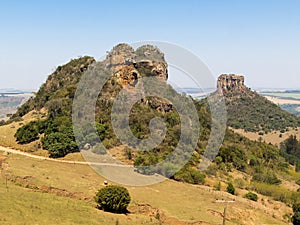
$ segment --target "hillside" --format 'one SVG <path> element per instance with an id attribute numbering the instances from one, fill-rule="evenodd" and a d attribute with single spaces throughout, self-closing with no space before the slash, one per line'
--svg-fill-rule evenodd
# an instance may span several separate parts
<path id="1" fill-rule="evenodd" d="M 281 216 L 291 212 L 290 208 L 281 203 L 263 196 L 264 202 L 253 202 L 241 197 L 244 192 L 240 190 L 239 196 L 232 196 L 225 192 L 226 186 L 222 181 L 221 191 L 215 191 L 210 187 L 181 183 L 170 180 L 157 184 L 145 187 L 127 187 L 132 197 L 132 201 L 129 207 L 129 215 L 107 213 L 96 209 L 93 200 L 96 191 L 103 186 L 104 178 L 101 177 L 87 165 L 77 165 L 36 159 L 12 154 L 5 156 L 0 148 L 0 169 L 2 174 L 7 174 L 8 182 L 6 187 L 4 175 L 0 177 L 0 224 L 9 224 L 20 225 L 25 223 L 30 225 L 43 223 L 48 224 L 76 224 L 97 225 L 118 224 L 179 225 L 214 225 L 222 223 L 222 214 L 225 204 L 221 199 L 230 200 L 234 199 L 234 202 L 228 203 L 226 224 L 230 225 L 239 224 L 245 225 L 272 224 L 284 225 L 288 222 Z"/>
<path id="2" fill-rule="evenodd" d="M 33 111 L 43 114 L 37 119 L 24 124 L 17 131 L 15 135 L 18 144 L 23 145 L 35 142 L 43 149 L 48 151 L 49 155 L 54 158 L 63 157 L 70 153 L 77 152 L 87 146 L 91 146 L 92 151 L 101 155 L 106 154 L 97 145 L 97 136 L 84 126 L 78 127 L 79 139 L 76 144 L 73 130 L 72 117 L 72 102 L 79 80 L 89 67 L 93 68 L 111 76 L 107 81 L 97 99 L 95 114 L 97 131 L 104 146 L 109 149 L 119 146 L 120 142 L 114 133 L 111 122 L 111 112 L 114 101 L 121 89 L 134 90 L 138 84 L 140 77 L 153 77 L 157 80 L 152 86 L 158 90 L 163 89 L 178 102 L 184 102 L 190 99 L 179 94 L 170 86 L 166 82 L 168 77 L 167 68 L 163 53 L 158 49 L 152 46 L 142 46 L 136 50 L 125 44 L 120 44 L 113 48 L 104 61 L 95 63 L 91 57 L 84 57 L 75 59 L 63 66 L 59 66 L 55 72 L 49 76 L 36 95 L 20 108 L 17 113 L 13 115 L 8 123 L 15 121 L 21 121 L 24 116 Z M 161 117 L 167 126 L 166 136 L 162 143 L 152 151 L 135 151 L 134 146 L 127 146 L 125 150 L 129 159 L 133 162 L 135 166 L 141 168 L 140 172 L 149 174 L 159 170 L 164 174 L 169 174 L 174 168 L 165 171 L 160 167 L 145 171 L 144 167 L 164 160 L 167 156 L 177 145 L 181 127 L 178 113 L 173 108 L 172 103 L 159 97 L 141 97 L 132 108 L 129 120 L 130 129 L 137 138 L 144 139 L 150 136 L 150 130 L 148 124 L 153 117 Z M 200 154 L 204 149 L 204 145 L 209 135 L 209 113 L 205 104 L 197 102 L 197 107 L 203 129 L 200 134 L 202 140 L 195 148 L 196 153 L 192 164 L 198 165 L 200 158 Z M 187 167 L 187 172 L 198 178 L 189 178 L 190 182 L 202 182 L 203 175 L 194 168 Z M 125 113 L 122 107 L 117 111 L 121 115 Z M 189 141 L 191 137 L 186 134 L 186 140 Z M 94 78 L 87 81 L 94 84 Z M 183 154 L 178 154 L 178 157 L 187 157 Z M 176 179 L 181 179 L 182 174 Z"/>
<path id="3" fill-rule="evenodd" d="M 218 91 L 223 93 L 225 97 L 228 115 L 228 125 L 236 129 L 242 129 L 249 132 L 257 132 L 268 133 L 272 131 L 281 131 L 282 133 L 286 132 L 288 128 L 297 128 L 300 124 L 299 118 L 283 110 L 277 105 L 273 103 L 266 98 L 253 91 L 244 84 L 244 76 L 230 75 L 223 74 L 218 79 Z"/>
<path id="4" fill-rule="evenodd" d="M 159 174 L 181 182 L 214 187 L 220 182 L 223 186 L 232 183 L 240 190 L 240 198 L 249 190 L 261 195 L 260 199 L 268 198 L 285 203 L 288 212 L 290 206 L 296 202 L 300 201 L 300 194 L 297 190 L 299 186 L 297 181 L 300 177 L 281 155 L 279 149 L 273 145 L 264 142 L 252 141 L 228 129 L 219 152 L 213 163 L 203 172 L 199 167 L 201 162 L 207 160 L 204 156 L 212 128 L 210 107 L 206 98 L 200 101 L 178 93 L 165 82 L 168 78 L 168 66 L 163 53 L 155 47 L 147 45 L 135 50 L 126 44 L 119 44 L 110 51 L 104 61 L 97 62 L 92 58 L 87 56 L 72 60 L 65 65 L 57 67 L 56 71 L 50 75 L 35 96 L 23 105 L 19 109 L 0 130 L 0 140 L 3 145 L 25 150 L 33 154 L 48 155 L 52 158 L 65 158 L 82 151 L 103 157 L 110 156 L 114 157 L 126 164 L 133 165 L 138 173 L 144 175 Z M 155 79 L 151 86 L 156 90 L 164 90 L 176 101 L 181 102 L 192 101 L 197 111 L 200 128 L 198 136 L 190 136 L 186 127 L 182 130 L 183 125 L 179 113 L 173 103 L 163 98 L 146 95 L 146 89 L 142 89 L 141 95 L 130 110 L 128 122 L 133 135 L 141 140 L 151 137 L 152 133 L 162 136 L 159 129 L 150 130 L 149 123 L 153 118 L 160 117 L 166 126 L 166 135 L 162 142 L 151 151 L 147 151 L 147 148 L 137 152 L 139 144 L 133 145 L 123 145 L 114 133 L 111 117 L 115 101 L 123 90 L 133 93 L 139 87 L 140 80 L 146 77 Z M 262 130 L 283 129 L 294 126 L 297 118 L 281 110 L 276 106 L 246 87 L 244 83 L 243 77 L 231 76 L 221 76 L 218 81 L 218 91 L 224 93 L 228 109 L 229 125 L 233 126 L 234 122 L 246 129 Z M 89 123 L 73 127 L 72 118 L 73 99 L 85 73 L 91 76 L 86 79 L 89 88 L 83 89 L 83 93 L 92 96 L 96 96 L 95 109 L 95 127 L 98 134 L 93 133 Z M 181 143 L 183 149 L 177 153 L 176 158 L 180 163 L 187 159 L 188 153 L 193 154 L 178 172 L 178 165 L 164 162 L 179 143 L 180 136 L 184 137 L 185 142 Z M 90 68 L 109 76 L 102 89 L 101 93 L 97 93 L 91 88 L 94 84 L 98 85 L 97 80 L 88 72 Z M 114 119 L 118 120 L 127 116 L 126 108 L 121 104 L 117 112 L 121 116 Z M 76 116 L 82 118 L 90 116 L 84 111 Z M 192 150 L 191 143 L 197 137 L 196 147 Z M 89 109 L 89 100 L 85 98 L 86 102 L 85 109 Z M 100 148 L 98 138 L 106 149 Z M 127 96 L 132 96 L 132 101 L 137 97 L 133 94 Z M 284 221 L 288 219 L 290 215 L 285 215 Z M 80 134 L 76 139 L 74 133 Z M 126 99 L 124 97 L 123 102 L 125 106 Z M 187 113 L 189 109 L 182 108 Z"/>
<path id="5" fill-rule="evenodd" d="M 95 64 L 95 60 L 88 56 L 73 60 L 63 66 L 59 66 L 55 72 L 49 76 L 36 95 L 21 107 L 16 114 L 12 116 L 11 120 L 21 120 L 23 116 L 33 110 L 37 112 L 45 112 L 44 116 L 23 125 L 18 129 L 15 135 L 17 142 L 22 145 L 37 142 L 42 149 L 47 150 L 50 156 L 54 158 L 63 157 L 72 152 L 77 152 L 90 144 L 93 152 L 102 155 L 107 153 L 98 147 L 97 138 L 89 129 L 85 129 L 89 124 L 77 128 L 76 132 L 80 134 L 79 141 L 75 142 L 72 120 L 72 103 L 79 81 L 84 73 L 91 67 L 110 76 L 98 97 L 96 105 L 96 128 L 103 145 L 109 150 L 122 145 L 114 133 L 110 117 L 114 100 L 122 89 L 131 91 L 137 88 L 140 77 L 152 77 L 157 78 L 152 86 L 159 90 L 165 88 L 174 101 L 184 102 L 190 98 L 176 92 L 173 88 L 165 83 L 168 77 L 167 64 L 164 59 L 163 53 L 158 49 L 152 46 L 142 46 L 136 50 L 125 44 L 119 44 L 110 51 L 105 60 Z M 131 161 L 138 170 L 144 174 L 158 173 L 182 181 L 193 183 L 203 183 L 204 176 L 197 168 L 202 160 L 202 156 L 206 148 L 211 130 L 211 118 L 209 106 L 206 100 L 201 101 L 193 100 L 193 104 L 195 105 L 201 126 L 196 147 L 192 150 L 193 156 L 185 166 L 172 177 L 172 173 L 177 170 L 176 164 L 160 164 L 174 149 L 178 143 L 180 135 L 185 135 L 186 142 L 182 143 L 183 149 L 177 156 L 177 160 L 184 162 L 189 152 L 192 140 L 187 133 L 183 133 L 181 129 L 183 125 L 180 121 L 178 112 L 173 109 L 173 104 L 161 98 L 153 97 L 142 97 L 133 106 L 130 112 L 129 123 L 131 130 L 135 137 L 145 139 L 150 136 L 149 121 L 156 116 L 162 118 L 166 125 L 166 135 L 161 144 L 157 146 L 151 151 L 136 151 L 134 146 L 127 146 L 123 148 L 125 159 Z M 225 170 L 232 167 L 242 171 L 246 171 L 251 174 L 256 174 L 255 167 L 259 165 L 266 167 L 270 164 L 277 169 L 282 162 L 279 154 L 279 150 L 274 147 L 260 143 L 252 142 L 228 131 L 220 152 L 218 164 Z M 273 157 L 266 160 L 263 155 L 258 154 L 257 149 L 272 153 Z M 118 111 L 121 119 L 126 117 L 123 105 Z M 256 163 L 251 166 L 247 163 L 251 158 L 255 158 Z M 95 78 L 89 78 L 90 86 L 94 83 Z M 242 93 L 250 94 L 249 90 L 240 89 Z M 229 117 L 233 116 L 229 108 Z M 86 89 L 89 96 L 90 89 Z M 232 92 L 227 91 L 227 95 Z M 84 102 L 86 106 L 89 102 Z M 85 112 L 80 112 L 85 115 Z"/>
<path id="6" fill-rule="evenodd" d="M 108 150 L 121 145 L 113 130 L 111 119 L 112 107 L 116 97 L 121 90 L 125 89 L 131 92 L 138 88 L 140 77 L 152 77 L 157 78 L 152 86 L 159 90 L 166 89 L 169 94 L 175 101 L 184 102 L 190 98 L 176 92 L 173 88 L 165 83 L 168 78 L 167 64 L 164 59 L 163 53 L 158 49 L 149 45 L 140 47 L 136 50 L 125 44 L 119 44 L 110 51 L 104 61 L 95 63 L 94 59 L 87 56 L 72 60 L 65 65 L 59 66 L 55 72 L 49 76 L 46 82 L 41 87 L 36 96 L 20 107 L 17 113 L 12 116 L 9 122 L 22 120 L 22 117 L 30 112 L 34 111 L 42 114 L 37 119 L 27 122 L 18 129 L 15 135 L 17 142 L 21 145 L 27 145 L 34 142 L 39 147 L 48 151 L 50 157 L 56 158 L 63 157 L 73 152 L 77 152 L 90 144 L 92 152 L 102 155 L 107 153 L 98 147 L 97 138 L 91 131 L 88 124 L 76 128 L 80 140 L 76 142 L 73 129 L 72 118 L 72 103 L 76 89 L 83 74 L 91 67 L 110 76 L 97 98 L 95 115 L 97 132 L 103 144 Z M 178 143 L 180 135 L 185 135 L 186 142 L 180 144 L 184 146 L 177 156 L 177 160 L 184 162 L 190 148 L 192 139 L 182 132 L 182 125 L 178 112 L 173 109 L 173 104 L 161 98 L 155 97 L 143 97 L 135 103 L 130 111 L 129 122 L 130 129 L 134 136 L 143 140 L 150 137 L 149 121 L 155 117 L 160 117 L 166 123 L 166 135 L 161 144 L 157 146 L 151 151 L 136 151 L 134 146 L 126 146 L 121 148 L 125 156 L 124 160 L 131 162 L 143 174 L 159 173 L 165 176 L 170 176 L 177 180 L 193 183 L 203 183 L 205 175 L 197 169 L 201 161 L 206 148 L 211 130 L 211 118 L 209 106 L 206 100 L 201 101 L 193 100 L 199 119 L 200 131 L 195 149 L 191 149 L 193 156 L 185 166 L 173 176 L 172 172 L 178 170 L 175 164 L 160 164 L 174 149 Z M 216 163 L 218 167 L 228 170 L 232 167 L 255 176 L 257 166 L 262 166 L 264 171 L 269 171 L 270 164 L 273 169 L 283 170 L 280 166 L 283 162 L 278 150 L 273 146 L 262 143 L 252 142 L 227 130 L 219 155 L 219 159 Z M 229 105 L 228 110 L 229 124 L 232 118 L 237 118 L 232 110 L 232 105 L 241 106 L 240 112 L 248 108 L 258 113 L 268 104 L 256 103 L 266 100 L 244 86 L 243 80 L 230 83 L 219 78 L 218 87 L 224 92 Z M 121 119 L 126 117 L 126 111 L 122 106 L 118 110 Z M 283 112 L 270 103 L 269 109 L 274 113 L 273 107 L 278 111 L 279 116 L 284 116 Z M 95 78 L 89 77 L 90 86 L 95 82 Z M 85 89 L 89 97 L 93 90 Z M 253 158 L 255 163 L 249 165 L 249 160 Z M 272 154 L 272 157 L 265 159 L 266 154 Z M 244 100 L 247 107 L 242 109 Z M 289 113 L 288 118 L 294 119 Z M 260 154 L 260 150 L 266 153 Z M 86 106 L 89 102 L 84 102 Z M 249 104 L 254 104 L 251 108 Z M 80 112 L 85 116 L 85 112 Z"/>

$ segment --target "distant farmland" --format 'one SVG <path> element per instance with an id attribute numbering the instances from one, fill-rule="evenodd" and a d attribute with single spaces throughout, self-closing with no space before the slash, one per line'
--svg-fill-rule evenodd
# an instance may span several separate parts
<path id="1" fill-rule="evenodd" d="M 264 96 L 269 100 L 278 105 L 283 109 L 287 111 L 296 115 L 296 116 L 300 116 L 300 92 L 261 92 L 263 93 L 259 93 Z"/>
<path id="2" fill-rule="evenodd" d="M 271 96 L 278 97 L 286 99 L 293 99 L 300 100 L 300 92 L 293 93 L 289 93 L 283 92 L 284 93 L 278 92 L 271 93 L 267 92 L 269 93 L 261 93 L 262 95 L 267 96 Z"/>
<path id="3" fill-rule="evenodd" d="M 32 95 L 33 94 L 1 94 L 0 92 L 0 120 L 6 120 L 7 118 L 7 114 L 11 114 L 16 112 L 17 108 L 28 100 Z"/>

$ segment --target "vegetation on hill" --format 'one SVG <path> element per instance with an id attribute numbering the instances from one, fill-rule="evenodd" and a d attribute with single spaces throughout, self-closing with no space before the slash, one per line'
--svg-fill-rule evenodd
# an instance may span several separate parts
<path id="1" fill-rule="evenodd" d="M 293 225 L 300 225 L 300 203 L 295 204 L 293 205 L 293 209 L 294 215 L 293 214 L 292 219 Z"/>
<path id="2" fill-rule="evenodd" d="M 256 202 L 258 199 L 258 198 L 257 194 L 256 194 L 252 192 L 248 192 L 248 193 L 244 195 L 245 196 L 243 197 Z"/>
<path id="3" fill-rule="evenodd" d="M 300 124 L 300 120 L 295 116 L 281 109 L 280 107 L 266 99 L 266 98 L 247 88 L 243 91 L 236 91 L 236 90 L 225 93 L 225 97 L 227 106 L 228 114 L 228 125 L 236 129 L 244 129 L 245 131 L 256 132 L 262 131 L 266 133 L 276 130 L 280 131 L 284 133 L 288 128 L 297 128 Z"/>
<path id="4" fill-rule="evenodd" d="M 280 146 L 280 150 L 281 154 L 287 161 L 288 162 L 296 167 L 296 171 L 300 171 L 300 141 L 297 140 L 296 136 L 292 135 L 289 138 L 282 142 Z"/>
<path id="5" fill-rule="evenodd" d="M 282 104 L 284 105 L 280 105 L 280 106 L 282 109 L 291 113 L 298 117 L 300 116 L 300 110 L 299 112 L 300 106 L 298 103 L 297 105 L 293 104 Z"/>
<path id="6" fill-rule="evenodd" d="M 94 61 L 94 59 L 88 56 L 72 60 L 64 66 L 59 66 L 53 74 L 49 76 L 46 83 L 41 86 L 41 87 L 34 97 L 33 97 L 18 109 L 17 113 L 12 116 L 9 122 L 13 120 L 17 120 L 32 110 L 36 110 L 38 111 L 44 108 L 46 109 L 48 114 L 46 119 L 31 122 L 18 129 L 15 135 L 17 141 L 21 144 L 29 143 L 37 139 L 43 135 L 42 140 L 42 144 L 44 149 L 48 150 L 51 157 L 62 157 L 69 153 L 79 151 L 79 149 L 75 141 L 71 117 L 72 109 L 72 102 L 76 89 L 78 83 L 82 75 Z"/>
<path id="7" fill-rule="evenodd" d="M 180 170 L 172 163 L 162 165 L 160 164 L 174 149 L 177 145 L 181 134 L 181 124 L 178 112 L 174 109 L 158 110 L 163 105 L 163 99 L 151 97 L 146 97 L 133 106 L 129 119 L 129 124 L 132 132 L 137 138 L 144 139 L 150 136 L 149 123 L 154 117 L 160 117 L 166 124 L 166 135 L 162 143 L 150 151 L 134 151 L 134 146 L 127 146 L 128 159 L 133 161 L 134 165 L 140 173 L 148 174 L 157 173 L 170 177 L 176 180 L 196 184 L 204 184 L 206 176 L 214 175 L 219 171 L 227 173 L 235 169 L 251 175 L 253 182 L 266 183 L 272 185 L 277 185 L 281 182 L 276 173 L 287 171 L 288 165 L 280 153 L 279 149 L 272 145 L 261 142 L 251 141 L 227 129 L 224 141 L 217 157 L 214 162 L 205 173 L 199 170 L 199 165 L 209 139 L 211 127 L 211 116 L 207 100 L 192 100 L 197 110 L 201 126 L 197 146 L 192 150 L 189 143 L 182 143 L 186 151 L 193 151 L 193 155 L 185 166 Z M 12 116 L 11 120 L 19 119 L 32 110 L 39 110 L 43 109 L 48 112 L 46 117 L 26 124 L 19 128 L 15 135 L 16 139 L 20 144 L 29 143 L 40 138 L 43 149 L 48 150 L 51 158 L 63 157 L 69 153 L 78 151 L 84 147 L 87 143 L 94 147 L 97 137 L 87 129 L 78 127 L 75 129 L 82 129 L 81 136 L 76 144 L 72 122 L 72 101 L 79 81 L 82 75 L 94 62 L 93 58 L 86 56 L 72 61 L 63 66 L 59 66 L 37 93 L 35 97 L 31 99 L 21 107 L 16 114 Z M 239 125 L 246 129 L 283 129 L 283 126 L 290 126 L 297 120 L 292 115 L 284 113 L 274 105 L 270 103 L 255 93 L 249 90 L 239 94 L 228 92 L 226 98 L 228 108 L 229 124 L 239 119 Z M 117 77 L 113 77 L 106 82 L 98 98 L 95 112 L 96 128 L 103 145 L 108 149 L 112 148 L 121 144 L 114 133 L 111 121 L 111 112 L 115 97 L 123 87 Z M 156 76 L 157 72 L 149 65 L 135 65 L 134 71 L 142 76 Z M 176 92 L 172 87 L 165 83 L 166 90 L 175 100 L 184 102 L 188 97 Z M 111 70 L 105 70 L 107 61 L 98 63 L 95 67 L 111 73 Z M 179 161 L 183 161 L 188 157 L 185 151 L 176 155 Z M 149 47 L 137 49 L 138 56 L 142 56 L 141 51 L 149 51 Z M 121 45 L 122 51 L 125 49 L 131 54 L 135 53 L 128 47 Z M 125 76 L 132 68 L 130 64 L 121 76 Z M 124 113 L 121 108 L 117 111 L 121 114 Z M 156 49 L 154 54 L 158 54 Z M 157 84 L 157 88 L 161 87 Z M 157 166 L 147 167 L 151 165 Z"/>

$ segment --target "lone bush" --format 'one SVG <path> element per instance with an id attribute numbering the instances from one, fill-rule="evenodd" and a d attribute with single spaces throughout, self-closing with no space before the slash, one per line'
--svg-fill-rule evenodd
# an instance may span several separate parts
<path id="1" fill-rule="evenodd" d="M 235 189 L 232 183 L 229 183 L 226 190 L 227 190 L 227 192 L 233 195 L 235 195 Z"/>
<path id="2" fill-rule="evenodd" d="M 98 203 L 98 208 L 103 210 L 106 211 L 116 213 L 126 213 L 128 204 L 129 204 L 131 199 L 129 193 L 127 189 L 123 187 L 115 185 L 109 185 L 99 190 L 95 198 L 96 203 Z"/>
<path id="3" fill-rule="evenodd" d="M 294 204 L 292 208 L 293 208 L 293 211 L 294 213 L 292 217 L 292 221 L 293 225 L 300 225 L 300 205 L 299 203 L 295 203 L 297 204 Z"/>
<path id="4" fill-rule="evenodd" d="M 245 198 L 253 201 L 257 201 L 258 200 L 258 196 L 254 193 L 253 192 L 249 192 L 243 196 Z"/>

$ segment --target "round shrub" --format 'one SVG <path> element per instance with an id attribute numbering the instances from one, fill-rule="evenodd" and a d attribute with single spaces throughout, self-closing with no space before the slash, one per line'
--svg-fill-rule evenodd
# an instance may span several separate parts
<path id="1" fill-rule="evenodd" d="M 248 193 L 244 195 L 244 198 L 254 201 L 257 201 L 258 200 L 258 196 L 254 193 L 252 192 L 248 192 Z"/>
<path id="2" fill-rule="evenodd" d="M 123 187 L 115 185 L 109 185 L 99 190 L 95 198 L 96 203 L 98 203 L 98 208 L 102 209 L 105 211 L 116 213 L 124 213 L 127 211 L 127 207 L 130 202 L 131 199 L 129 193 L 127 189 Z"/>

